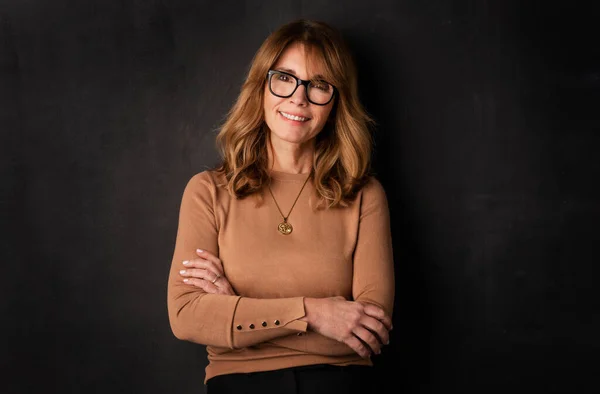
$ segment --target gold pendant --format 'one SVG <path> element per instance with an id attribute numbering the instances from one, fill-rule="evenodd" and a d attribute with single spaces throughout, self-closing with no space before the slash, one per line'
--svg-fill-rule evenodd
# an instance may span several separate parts
<path id="1" fill-rule="evenodd" d="M 278 230 L 284 235 L 288 235 L 292 232 L 293 228 L 291 224 L 286 221 L 282 222 L 278 225 Z"/>

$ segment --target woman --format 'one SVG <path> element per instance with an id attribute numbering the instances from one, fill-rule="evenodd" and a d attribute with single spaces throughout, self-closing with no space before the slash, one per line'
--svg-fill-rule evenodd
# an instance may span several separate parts
<path id="1" fill-rule="evenodd" d="M 179 339 L 206 345 L 209 360 L 204 381 L 209 393 L 230 392 L 252 392 L 268 388 L 270 392 L 321 392 L 362 390 L 370 388 L 371 354 L 379 354 L 389 338 L 394 297 L 394 269 L 387 197 L 380 183 L 369 173 L 372 142 L 369 131 L 370 120 L 358 100 L 356 72 L 348 50 L 338 32 L 322 22 L 303 20 L 287 23 L 268 37 L 256 54 L 240 94 L 216 139 L 224 161 L 219 168 L 200 172 L 190 179 L 182 195 L 177 237 L 168 284 L 168 312 L 173 333 Z"/>

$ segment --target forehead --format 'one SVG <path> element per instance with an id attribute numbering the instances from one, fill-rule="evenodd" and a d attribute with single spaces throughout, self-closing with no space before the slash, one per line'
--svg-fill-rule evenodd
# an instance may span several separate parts
<path id="1" fill-rule="evenodd" d="M 316 75 L 323 76 L 328 74 L 323 57 L 319 50 L 311 46 L 300 43 L 292 43 L 283 51 L 273 68 L 274 68 L 290 72 L 302 79 L 309 79 Z"/>

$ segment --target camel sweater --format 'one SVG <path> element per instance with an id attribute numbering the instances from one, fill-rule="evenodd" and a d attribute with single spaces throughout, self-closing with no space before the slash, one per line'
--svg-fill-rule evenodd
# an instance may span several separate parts
<path id="1" fill-rule="evenodd" d="M 325 297 L 342 296 L 347 299 L 372 303 L 381 307 L 391 316 L 394 302 L 394 268 L 388 205 L 383 186 L 373 176 L 349 206 L 328 209 L 316 208 L 317 199 L 312 179 L 308 181 L 288 219 L 294 228 L 291 234 L 283 235 L 277 230 L 282 217 L 268 190 L 262 193 L 262 203 L 253 196 L 241 199 L 231 196 L 225 188 L 226 178 L 212 169 L 195 174 L 188 182 L 181 198 L 178 228 L 168 281 L 167 302 L 170 325 L 177 338 L 206 346 L 209 362 L 205 370 L 205 383 L 213 376 L 231 373 L 263 371 L 310 364 L 373 365 L 371 360 L 362 358 L 346 345 L 307 329 L 307 323 L 298 319 L 305 316 L 303 297 Z M 181 262 L 199 257 L 194 253 L 199 247 L 221 258 L 225 274 L 237 295 L 208 294 L 196 287 L 184 283 L 179 271 L 185 267 Z M 271 189 L 283 213 L 287 215 L 308 174 L 294 174 L 272 171 Z"/>

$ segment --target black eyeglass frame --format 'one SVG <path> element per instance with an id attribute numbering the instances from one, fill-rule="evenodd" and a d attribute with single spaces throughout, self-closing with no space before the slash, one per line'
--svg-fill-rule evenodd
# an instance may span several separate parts
<path id="1" fill-rule="evenodd" d="M 303 80 L 297 77 L 292 74 L 282 71 L 276 70 L 269 70 L 267 74 L 268 79 L 267 81 L 270 92 L 277 97 L 284 98 L 288 98 L 292 96 L 300 85 L 304 85 L 305 89 L 305 95 L 308 101 L 314 105 L 323 106 L 328 105 L 333 99 L 337 94 L 337 88 L 329 82 L 324 81 L 332 87 L 333 91 L 330 99 L 325 103 L 319 103 L 313 102 L 309 97 L 308 92 L 309 84 L 313 81 L 307 80 Z M 274 74 L 283 74 L 295 79 L 297 83 L 293 91 L 288 95 L 280 95 L 273 92 L 271 85 L 271 79 Z"/>

